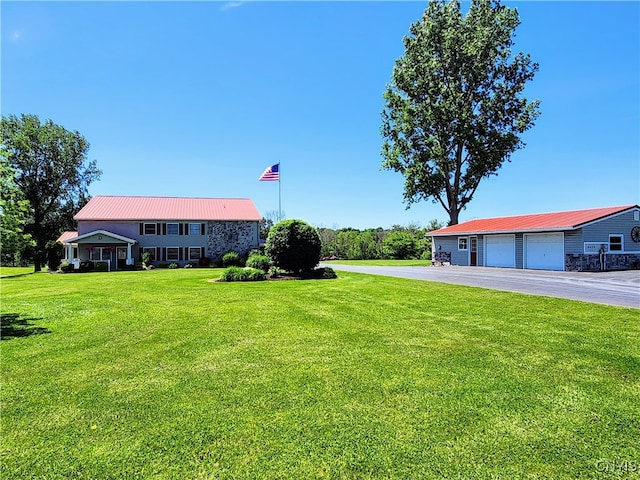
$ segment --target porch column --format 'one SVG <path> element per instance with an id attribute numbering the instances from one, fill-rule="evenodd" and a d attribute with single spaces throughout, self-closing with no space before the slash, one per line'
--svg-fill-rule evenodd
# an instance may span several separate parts
<path id="1" fill-rule="evenodd" d="M 67 247 L 67 262 L 69 263 L 73 263 L 73 246 L 72 244 L 68 244 Z"/>
<path id="2" fill-rule="evenodd" d="M 131 243 L 127 243 L 127 255 L 126 264 L 129 265 L 133 265 L 133 260 L 131 256 Z"/>

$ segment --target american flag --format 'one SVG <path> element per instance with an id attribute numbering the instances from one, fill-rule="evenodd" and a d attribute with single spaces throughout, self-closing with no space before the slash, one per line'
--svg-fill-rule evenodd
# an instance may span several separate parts
<path id="1" fill-rule="evenodd" d="M 279 181 L 279 163 L 268 167 L 264 172 L 259 178 L 259 181 Z"/>

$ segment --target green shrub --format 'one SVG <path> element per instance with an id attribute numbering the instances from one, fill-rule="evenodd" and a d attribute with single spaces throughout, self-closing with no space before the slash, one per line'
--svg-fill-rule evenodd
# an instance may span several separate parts
<path id="1" fill-rule="evenodd" d="M 68 263 L 64 262 L 59 267 L 60 271 L 67 273 L 70 273 L 74 271 L 74 266 L 72 263 Z"/>
<path id="2" fill-rule="evenodd" d="M 215 268 L 222 268 L 223 266 L 221 257 L 216 258 L 212 259 L 211 258 L 210 267 Z"/>
<path id="3" fill-rule="evenodd" d="M 158 262 L 157 265 L 158 268 L 167 268 L 169 267 L 169 263 L 167 262 Z"/>
<path id="4" fill-rule="evenodd" d="M 249 267 L 243 267 L 232 266 L 224 270 L 219 280 L 224 282 L 253 281 L 260 281 L 265 280 L 265 271 Z"/>
<path id="5" fill-rule="evenodd" d="M 324 268 L 319 268 L 315 270 L 316 276 L 316 278 L 329 279 L 333 279 L 337 278 L 337 276 L 334 270 L 330 267 L 322 267 Z"/>
<path id="6" fill-rule="evenodd" d="M 108 270 L 108 263 L 106 262 L 99 261 L 95 263 L 95 271 L 100 272 L 107 272 Z"/>
<path id="7" fill-rule="evenodd" d="M 79 271 L 81 272 L 85 272 L 92 271 L 94 268 L 94 262 L 92 261 L 81 261 L 79 265 Z"/>
<path id="8" fill-rule="evenodd" d="M 267 271 L 269 276 L 272 278 L 276 278 L 280 276 L 284 273 L 287 273 L 275 266 L 271 266 L 268 271 Z"/>
<path id="9" fill-rule="evenodd" d="M 142 257 L 141 255 L 143 265 L 148 266 L 151 264 L 152 264 L 152 260 L 151 253 L 147 251 L 146 251 L 142 253 Z"/>
<path id="10" fill-rule="evenodd" d="M 168 268 L 171 269 L 176 269 L 178 268 L 178 264 L 173 262 L 169 264 Z"/>
<path id="11" fill-rule="evenodd" d="M 243 266 L 242 258 L 237 252 L 231 251 L 224 254 L 222 258 L 222 263 L 223 267 L 229 267 L 236 266 L 238 267 Z"/>
<path id="12" fill-rule="evenodd" d="M 246 266 L 249 267 L 261 270 L 266 272 L 270 269 L 271 263 L 268 257 L 264 255 L 258 254 L 253 254 L 247 259 Z"/>
<path id="13" fill-rule="evenodd" d="M 278 267 L 290 272 L 312 271 L 318 263 L 320 258 L 321 244 L 320 238 L 316 229 L 304 221 L 295 219 L 282 221 L 272 227 L 266 241 L 265 252 L 272 262 Z"/>
<path id="14" fill-rule="evenodd" d="M 247 267 L 242 268 L 245 272 L 243 277 L 245 281 L 262 281 L 266 279 L 266 275 L 263 270 Z"/>

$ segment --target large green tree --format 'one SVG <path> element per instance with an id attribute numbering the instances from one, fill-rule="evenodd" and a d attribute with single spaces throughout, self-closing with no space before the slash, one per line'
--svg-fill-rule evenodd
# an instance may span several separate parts
<path id="1" fill-rule="evenodd" d="M 28 201 L 22 199 L 21 193 L 15 184 L 16 170 L 9 166 L 5 152 L 0 152 L 0 250 L 2 254 L 2 261 L 15 262 L 16 258 L 29 247 L 35 245 L 30 235 L 25 232 L 25 226 L 29 218 L 31 209 Z"/>
<path id="2" fill-rule="evenodd" d="M 408 208 L 414 202 L 429 199 L 442 205 L 449 215 L 449 225 L 457 224 L 460 211 L 470 202 L 482 179 L 494 175 L 511 154 L 524 146 L 520 135 L 530 128 L 539 114 L 538 100 L 529 102 L 523 95 L 525 84 L 533 78 L 538 66 L 526 54 L 512 52 L 515 30 L 520 22 L 517 10 L 504 7 L 499 1 L 473 0 L 464 16 L 459 1 L 431 0 L 421 20 L 411 25 L 409 34 L 404 38 L 405 54 L 395 62 L 391 81 L 385 90 L 381 132 L 385 138 L 382 149 L 382 167 L 402 173 L 405 177 L 404 198 Z"/>
<path id="3" fill-rule="evenodd" d="M 16 172 L 14 180 L 23 200 L 28 200 L 31 210 L 30 218 L 25 225 L 25 232 L 31 235 L 35 243 L 33 254 L 35 271 L 39 271 L 46 260 L 46 251 L 47 243 L 56 239 L 62 231 L 73 228 L 73 214 L 88 201 L 88 185 L 100 177 L 101 171 L 97 168 L 95 160 L 89 161 L 86 156 L 90 145 L 78 131 L 71 132 L 49 120 L 41 123 L 37 115 L 24 114 L 19 117 L 13 115 L 3 116 L 0 122 L 0 132 L 3 151 L 9 164 Z"/>

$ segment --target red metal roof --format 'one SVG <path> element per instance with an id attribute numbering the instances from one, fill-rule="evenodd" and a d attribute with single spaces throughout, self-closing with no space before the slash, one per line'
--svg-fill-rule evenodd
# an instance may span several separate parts
<path id="1" fill-rule="evenodd" d="M 561 212 L 536 214 L 472 220 L 430 232 L 426 235 L 435 236 L 486 233 L 504 233 L 542 231 L 552 231 L 571 230 L 591 222 L 634 208 L 638 208 L 637 204 L 628 206 L 609 207 Z"/>
<path id="2" fill-rule="evenodd" d="M 262 218 L 251 199 L 166 197 L 126 196 L 94 196 L 73 218 L 78 221 L 95 220 L 131 221 L 146 220 L 240 220 L 257 221 Z"/>
<path id="3" fill-rule="evenodd" d="M 57 242 L 64 243 L 69 239 L 78 237 L 78 232 L 76 231 L 64 231 L 57 240 Z"/>

